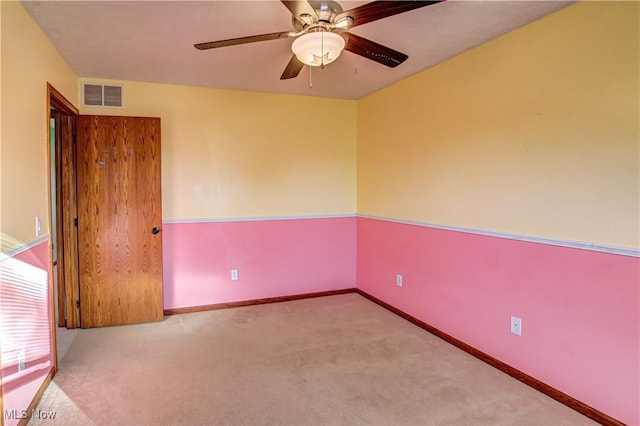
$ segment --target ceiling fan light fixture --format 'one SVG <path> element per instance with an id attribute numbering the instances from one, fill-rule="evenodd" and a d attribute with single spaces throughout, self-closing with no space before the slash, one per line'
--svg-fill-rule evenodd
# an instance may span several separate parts
<path id="1" fill-rule="evenodd" d="M 310 66 L 323 66 L 329 64 L 339 57 L 345 45 L 344 38 L 337 34 L 327 31 L 310 32 L 299 37 L 292 43 L 292 51 L 301 62 Z"/>

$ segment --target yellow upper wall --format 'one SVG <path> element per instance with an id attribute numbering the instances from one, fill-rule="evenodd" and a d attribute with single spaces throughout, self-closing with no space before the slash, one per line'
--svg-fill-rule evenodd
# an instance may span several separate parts
<path id="1" fill-rule="evenodd" d="M 81 109 L 83 113 L 160 116 L 163 124 L 163 202 L 165 219 L 176 219 L 347 214 L 356 212 L 356 169 L 358 213 L 500 231 L 638 248 L 639 187 L 638 28 L 638 2 L 583 2 L 567 8 L 358 101 L 256 93 L 125 81 L 125 109 Z M 21 242 L 34 240 L 34 216 L 40 216 L 47 230 L 47 140 L 46 81 L 50 82 L 74 104 L 80 106 L 77 77 L 18 2 L 1 1 L 1 161 L 0 165 L 2 237 Z"/>
<path id="2" fill-rule="evenodd" d="M 194 219 L 283 216 L 302 216 L 355 214 L 356 204 L 356 101 L 260 93 L 185 86 L 99 80 L 81 80 L 79 90 L 82 82 L 102 82 L 122 84 L 124 109 L 80 107 L 81 114 L 152 116 L 161 117 L 162 129 L 163 219 Z"/>
<path id="3" fill-rule="evenodd" d="M 2 0 L 0 4 L 1 12 L 1 68 L 1 134 L 0 177 L 1 187 L 0 228 L 3 251 L 12 247 L 35 239 L 35 217 L 39 216 L 42 221 L 42 231 L 46 234 L 48 226 L 48 111 L 46 90 L 48 81 L 70 101 L 76 104 L 77 78 L 71 69 L 19 2 Z"/>
<path id="4" fill-rule="evenodd" d="M 639 2 L 586 2 L 575 4 L 358 101 L 358 213 L 511 233 L 637 248 L 639 244 Z"/>

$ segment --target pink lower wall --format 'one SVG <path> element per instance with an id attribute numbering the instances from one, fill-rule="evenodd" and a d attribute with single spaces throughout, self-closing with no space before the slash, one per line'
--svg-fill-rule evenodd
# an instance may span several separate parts
<path id="1" fill-rule="evenodd" d="M 639 401 L 640 349 L 639 303 L 640 260 L 634 257 L 513 240 L 365 218 L 357 218 L 357 287 L 362 290 L 581 401 L 627 424 L 640 425 Z M 511 315 L 522 318 L 522 337 L 510 333 Z M 403 288 L 396 287 L 396 274 L 403 274 Z"/>
<path id="2" fill-rule="evenodd" d="M 31 341 L 37 340 L 41 345 L 44 339 L 50 348 L 50 314 L 48 286 L 49 242 L 43 241 L 2 261 L 0 279 L 0 322 L 3 328 L 8 327 L 9 322 L 16 317 L 8 318 L 9 306 L 15 306 L 14 302 L 19 303 L 23 300 L 19 292 L 15 291 L 14 281 L 23 279 L 28 282 L 36 282 L 45 287 L 36 289 L 29 296 L 29 309 L 20 313 L 31 326 L 24 328 L 24 333 L 18 337 L 20 346 L 28 347 Z M 11 426 L 17 424 L 36 394 L 53 365 L 53 357 L 50 351 L 47 357 L 26 363 L 26 369 L 16 377 L 17 368 L 14 360 L 7 360 L 3 358 L 3 375 L 2 388 L 4 425 Z M 7 336 L 3 335 L 2 348 L 4 352 L 11 346 L 15 346 L 5 340 Z M 33 276 L 20 277 L 19 273 L 29 274 L 37 270 L 38 277 L 37 281 Z M 10 376 L 14 377 L 10 383 L 5 379 Z M 41 281 L 40 276 L 45 276 Z M 18 274 L 14 275 L 17 270 Z"/>
<path id="3" fill-rule="evenodd" d="M 355 287 L 356 241 L 356 217 L 351 217 L 331 218 L 270 220 L 182 223 L 165 223 L 163 227 L 164 287 L 164 307 L 168 309 L 300 294 Z M 232 281 L 230 275 L 231 269 L 238 269 L 238 281 Z"/>
<path id="4" fill-rule="evenodd" d="M 372 219 L 334 218 L 187 223 L 164 223 L 163 230 L 165 308 L 178 308 L 357 287 L 522 371 L 628 424 L 640 424 L 638 404 L 640 397 L 640 316 L 640 262 L 638 258 L 465 233 Z M 26 408 L 44 377 L 3 394 L 5 410 Z M 43 269 L 48 263 L 48 243 L 44 242 L 14 257 Z M 523 335 L 519 337 L 509 332 L 510 315 L 522 318 Z M 239 269 L 239 281 L 230 281 L 230 269 Z M 403 274 L 403 288 L 396 287 L 396 276 Z"/>
<path id="5" fill-rule="evenodd" d="M 19 260 L 20 260 L 29 264 L 35 266 L 44 270 L 48 270 L 50 251 L 49 244 L 49 240 L 44 240 L 26 250 L 22 251 L 12 257 Z"/>

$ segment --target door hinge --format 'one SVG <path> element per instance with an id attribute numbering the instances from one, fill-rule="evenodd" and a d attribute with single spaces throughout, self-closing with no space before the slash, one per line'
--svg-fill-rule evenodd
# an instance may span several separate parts
<path id="1" fill-rule="evenodd" d="M 78 219 L 76 218 L 74 218 L 74 226 L 77 227 L 78 225 Z"/>
<path id="2" fill-rule="evenodd" d="M 77 300 L 76 303 L 77 310 L 78 309 L 80 308 L 80 300 Z"/>

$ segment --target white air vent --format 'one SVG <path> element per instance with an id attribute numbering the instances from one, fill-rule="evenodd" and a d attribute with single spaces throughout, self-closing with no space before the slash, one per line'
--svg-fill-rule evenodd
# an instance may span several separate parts
<path id="1" fill-rule="evenodd" d="M 122 86 L 114 85 L 108 85 L 92 83 L 83 83 L 83 106 L 102 107 L 123 107 L 122 96 Z"/>

